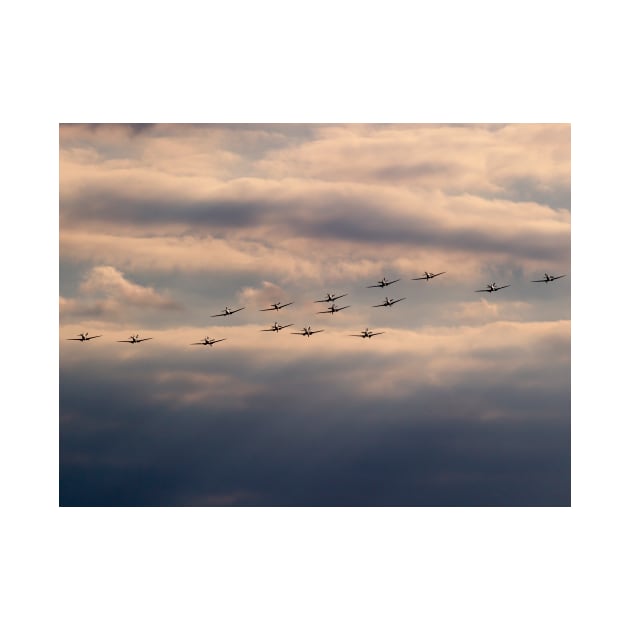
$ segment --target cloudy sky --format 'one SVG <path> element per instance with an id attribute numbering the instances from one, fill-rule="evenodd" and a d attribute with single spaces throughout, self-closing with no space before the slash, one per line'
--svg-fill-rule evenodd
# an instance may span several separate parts
<path id="1" fill-rule="evenodd" d="M 208 505 L 401 506 L 570 505 L 570 125 L 141 125 L 61 125 L 60 130 L 60 505 Z M 349 294 L 337 303 L 351 307 L 334 315 L 316 313 L 326 292 Z M 494 294 L 474 292 L 492 281 L 511 287 Z M 370 340 L 349 336 L 367 327 L 386 333 Z M 310 338 L 289 334 L 307 325 L 325 331 Z M 137 333 L 154 339 L 139 345 L 115 343 Z M 190 345 L 206 336 L 227 339 L 211 348 Z M 80 332 L 104 335 L 87 343 L 66 341 Z M 295 303 L 277 313 L 259 311 L 279 300 Z M 567 276 L 550 284 L 529 282 L 546 273 Z M 227 306 L 246 309 L 228 318 L 210 318 Z M 372 308 L 386 297 L 406 299 L 391 308 Z M 366 288 L 383 277 L 401 280 L 387 288 Z M 279 333 L 261 332 L 275 321 L 293 326 Z M 447 273 L 428 282 L 411 280 L 427 271 Z"/>

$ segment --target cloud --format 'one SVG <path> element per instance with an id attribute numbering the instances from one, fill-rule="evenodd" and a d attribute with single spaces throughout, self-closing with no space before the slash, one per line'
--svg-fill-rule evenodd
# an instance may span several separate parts
<path id="1" fill-rule="evenodd" d="M 570 131 L 568 125 L 64 125 L 60 126 L 60 503 L 68 505 L 564 505 L 570 504 Z M 317 314 L 324 292 L 346 293 L 350 308 L 336 315 Z M 549 287 L 528 282 L 544 272 L 568 275 Z M 512 287 L 493 296 L 473 292 L 492 280 Z M 80 328 L 103 336 L 86 344 L 67 342 Z M 402 278 L 391 290 L 365 288 L 383 276 Z M 209 318 L 224 305 L 247 307 L 232 318 Z M 386 296 L 407 298 L 392 309 L 371 308 Z M 259 310 L 279 300 L 294 302 L 279 315 Z M 116 342 L 136 332 L 153 339 L 138 346 Z M 260 331 L 275 319 L 294 326 L 277 334 Z M 308 324 L 325 331 L 309 339 L 291 333 Z M 190 345 L 207 335 L 227 340 L 212 348 Z M 386 333 L 369 340 L 349 336 L 367 327 Z M 411 282 L 424 271 L 448 273 L 430 282 Z"/>
<path id="2" fill-rule="evenodd" d="M 70 298 L 60 297 L 60 315 L 62 319 L 75 318 L 93 318 L 112 317 L 119 318 L 122 312 L 134 308 L 166 310 L 177 310 L 181 308 L 177 303 L 168 297 L 159 293 L 152 288 L 137 284 L 125 278 L 122 272 L 111 266 L 96 266 L 91 269 L 79 287 L 77 298 Z"/>

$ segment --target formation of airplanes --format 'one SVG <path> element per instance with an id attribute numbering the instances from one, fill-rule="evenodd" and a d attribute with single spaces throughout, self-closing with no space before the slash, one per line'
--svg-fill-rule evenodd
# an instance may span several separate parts
<path id="1" fill-rule="evenodd" d="M 325 311 L 318 311 L 317 314 L 334 314 L 350 307 L 350 305 L 338 306 L 335 301 L 348 295 L 344 294 L 327 293 L 325 299 L 315 300 L 315 303 L 331 303 Z M 475 292 L 485 292 L 492 293 L 510 287 L 510 284 L 499 286 L 493 282 L 482 289 L 475 290 Z M 247 307 L 231 308 L 226 306 L 222 311 L 209 317 L 226 317 L 243 310 Z M 365 288 L 383 288 L 400 281 L 400 278 L 393 280 L 388 280 L 384 277 L 375 284 Z M 206 336 L 203 340 L 189 344 L 196 345 L 211 346 L 227 339 L 216 339 Z M 309 337 L 314 334 L 324 332 L 324 330 L 312 330 L 310 325 L 305 327 L 299 332 L 292 332 L 291 334 Z M 80 333 L 75 337 L 66 340 L 85 342 L 104 335 L 91 335 L 87 333 Z M 141 339 L 138 333 L 124 340 L 117 340 L 118 343 L 126 343 L 135 344 L 152 339 L 151 337 Z M 530 281 L 538 283 L 542 282 L 547 283 L 566 277 L 567 274 L 556 276 L 545 273 L 543 278 Z M 406 299 L 406 297 L 394 299 L 387 297 L 381 304 L 371 305 L 375 308 L 386 306 L 390 307 L 397 303 Z M 277 302 L 259 311 L 277 311 L 295 303 L 293 302 L 283 303 Z M 384 334 L 384 332 L 374 332 L 366 328 L 358 334 L 350 334 L 349 336 L 368 338 L 378 335 Z M 285 328 L 292 326 L 294 324 L 279 324 L 275 322 L 270 328 L 260 330 L 264 332 L 279 332 Z M 446 272 L 433 273 L 425 271 L 424 275 L 411 280 L 423 280 L 428 281 L 446 273 Z"/>

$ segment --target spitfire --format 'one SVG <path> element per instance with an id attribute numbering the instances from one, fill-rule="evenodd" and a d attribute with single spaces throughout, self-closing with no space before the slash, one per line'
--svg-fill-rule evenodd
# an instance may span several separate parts
<path id="1" fill-rule="evenodd" d="M 294 325 L 292 324 L 281 325 L 276 322 L 274 322 L 274 324 L 268 329 L 264 329 L 260 331 L 265 331 L 278 332 L 285 328 Z"/>
<path id="2" fill-rule="evenodd" d="M 370 285 L 366 288 L 382 288 L 390 285 L 394 283 L 399 281 L 401 279 L 392 280 L 388 281 L 384 276 L 383 279 L 378 281 L 379 282 L 375 285 Z"/>
<path id="3" fill-rule="evenodd" d="M 153 338 L 146 338 L 140 339 L 138 334 L 130 336 L 127 340 L 120 340 L 117 342 L 122 343 L 129 343 L 134 344 L 149 340 Z"/>
<path id="4" fill-rule="evenodd" d="M 311 326 L 309 325 L 308 327 L 304 327 L 302 332 L 294 332 L 290 334 L 293 334 L 300 335 L 304 336 L 309 337 L 314 334 L 325 331 L 323 330 L 314 330 L 316 331 L 311 330 Z"/>
<path id="5" fill-rule="evenodd" d="M 354 336 L 364 338 L 370 338 L 374 336 L 384 334 L 384 332 L 373 332 L 368 329 L 370 328 L 364 328 L 366 329 L 359 334 L 351 334 L 348 336 Z"/>
<path id="6" fill-rule="evenodd" d="M 414 280 L 425 280 L 427 281 L 440 275 L 442 275 L 447 272 L 432 273 L 425 271 L 423 276 L 416 278 L 411 279 Z"/>
<path id="7" fill-rule="evenodd" d="M 244 308 L 246 307 L 242 307 L 235 309 L 230 309 L 229 307 L 225 307 L 223 311 L 223 312 L 213 315 L 210 316 L 213 317 L 228 316 L 245 309 Z"/>
<path id="8" fill-rule="evenodd" d="M 544 276 L 546 276 L 542 279 L 537 280 L 533 280 L 530 282 L 543 282 L 547 283 L 565 277 L 565 275 L 555 276 L 546 274 L 545 272 Z"/>
<path id="9" fill-rule="evenodd" d="M 492 284 L 488 284 L 485 289 L 477 290 L 474 292 L 489 292 L 489 293 L 497 291 L 508 287 L 512 285 L 506 285 L 498 287 L 494 281 Z"/>
<path id="10" fill-rule="evenodd" d="M 103 336 L 101 335 L 95 335 L 90 337 L 87 332 L 85 333 L 79 333 L 76 338 L 71 338 L 66 340 L 74 340 L 83 342 L 86 341 L 99 337 Z"/>
<path id="11" fill-rule="evenodd" d="M 222 341 L 226 340 L 225 338 L 221 339 L 210 339 L 207 335 L 202 341 L 193 343 L 189 345 L 203 345 L 212 347 L 214 344 Z"/>
<path id="12" fill-rule="evenodd" d="M 384 302 L 380 304 L 374 305 L 372 306 L 375 307 L 388 306 L 390 307 L 399 302 L 407 298 L 404 297 L 393 300 L 387 297 L 386 297 Z"/>

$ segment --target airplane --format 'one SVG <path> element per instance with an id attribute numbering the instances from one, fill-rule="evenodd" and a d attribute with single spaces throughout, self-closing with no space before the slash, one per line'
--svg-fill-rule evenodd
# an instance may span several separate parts
<path id="1" fill-rule="evenodd" d="M 427 280 L 427 281 L 433 278 L 443 274 L 447 272 L 432 273 L 424 271 L 424 276 L 422 276 L 418 278 L 414 278 L 411 280 Z"/>
<path id="2" fill-rule="evenodd" d="M 373 332 L 366 328 L 365 330 L 360 333 L 362 334 L 352 334 L 348 336 L 355 336 L 363 338 L 370 338 L 377 335 L 384 334 L 384 332 Z"/>
<path id="3" fill-rule="evenodd" d="M 405 297 L 394 300 L 390 300 L 387 296 L 385 300 L 382 304 L 374 305 L 372 307 L 388 306 L 392 307 L 391 306 L 396 303 L 405 299 L 407 299 Z"/>
<path id="4" fill-rule="evenodd" d="M 530 282 L 543 282 L 547 283 L 563 277 L 566 277 L 566 275 L 557 276 L 549 275 L 546 273 L 544 274 L 545 278 L 543 279 L 537 280 L 533 280 Z"/>
<path id="5" fill-rule="evenodd" d="M 318 312 L 316 313 L 321 314 L 328 313 L 333 314 L 341 310 L 343 310 L 349 307 L 350 305 L 345 306 L 343 307 L 339 307 L 334 304 L 336 303 L 334 303 L 325 311 Z"/>
<path id="6" fill-rule="evenodd" d="M 258 310 L 263 311 L 279 310 L 284 307 L 293 304 L 293 302 L 288 303 L 284 304 L 281 304 L 281 302 L 278 302 L 271 305 L 271 308 L 261 309 Z"/>
<path id="7" fill-rule="evenodd" d="M 387 281 L 385 277 L 382 278 L 384 279 L 377 281 L 379 282 L 375 285 L 370 285 L 366 288 L 378 288 L 378 287 L 382 288 L 388 286 L 393 283 L 397 282 L 401 279 L 397 279 L 392 281 Z"/>
<path id="8" fill-rule="evenodd" d="M 224 312 L 218 314 L 212 315 L 210 317 L 227 316 L 233 314 L 239 311 L 244 310 L 245 307 L 238 308 L 233 310 L 227 307 L 225 307 Z"/>
<path id="9" fill-rule="evenodd" d="M 495 282 L 491 284 L 486 285 L 487 288 L 481 290 L 477 290 L 474 292 L 493 292 L 510 286 L 512 285 L 506 285 L 499 287 L 497 287 Z"/>
<path id="10" fill-rule="evenodd" d="M 348 294 L 337 295 L 329 293 L 325 294 L 327 295 L 326 299 L 314 301 L 316 302 L 314 303 L 331 302 L 342 297 L 344 297 L 348 295 Z"/>
<path id="11" fill-rule="evenodd" d="M 153 338 L 149 338 L 139 339 L 139 334 L 135 334 L 137 335 L 132 335 L 129 339 L 120 341 L 120 340 L 116 342 L 127 343 L 133 343 L 131 344 L 139 343 L 146 340 L 152 339 Z"/>
<path id="12" fill-rule="evenodd" d="M 293 332 L 290 334 L 295 334 L 309 337 L 313 334 L 321 332 L 324 330 L 320 330 L 312 331 L 310 326 L 303 328 L 303 332 Z"/>
<path id="13" fill-rule="evenodd" d="M 226 338 L 220 339 L 210 339 L 207 335 L 201 342 L 196 342 L 189 345 L 202 345 L 213 346 L 213 344 L 226 340 Z"/>
<path id="14" fill-rule="evenodd" d="M 90 337 L 89 337 L 87 332 L 85 333 L 80 333 L 78 334 L 78 338 L 66 339 L 68 340 L 72 340 L 81 341 L 81 342 L 90 340 L 94 338 L 100 337 L 103 335 L 97 335 Z"/>
<path id="15" fill-rule="evenodd" d="M 284 325 L 280 325 L 276 322 L 274 322 L 270 329 L 264 329 L 260 331 L 273 331 L 278 332 L 284 328 L 294 325 L 292 324 Z"/>

